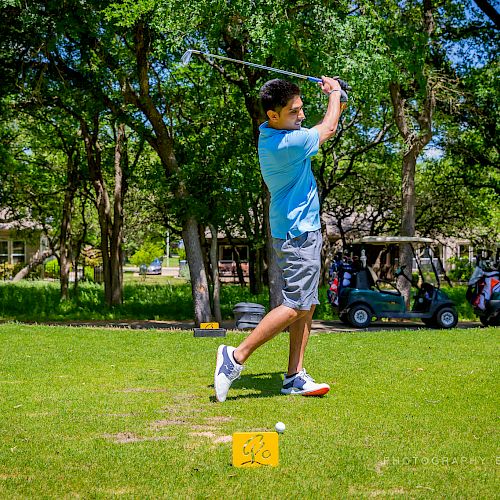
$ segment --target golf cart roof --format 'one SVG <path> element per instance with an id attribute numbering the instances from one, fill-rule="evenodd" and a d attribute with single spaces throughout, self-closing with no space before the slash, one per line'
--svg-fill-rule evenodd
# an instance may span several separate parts
<path id="1" fill-rule="evenodd" d="M 361 244 L 363 243 L 375 245 L 395 244 L 406 243 L 411 243 L 415 244 L 420 243 L 431 244 L 434 240 L 430 238 L 420 237 L 398 236 L 368 236 L 355 240 L 351 243 L 356 244 Z"/>

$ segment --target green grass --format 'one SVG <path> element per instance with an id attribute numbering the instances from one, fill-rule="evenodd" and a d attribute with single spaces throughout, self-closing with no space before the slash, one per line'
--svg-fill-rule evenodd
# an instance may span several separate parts
<path id="1" fill-rule="evenodd" d="M 223 405 L 213 401 L 213 366 L 218 339 L 194 339 L 190 332 L 148 331 L 29 326 L 6 324 L 0 326 L 0 498 L 106 498 L 116 496 L 128 498 L 219 498 L 229 495 L 241 498 L 366 498 L 375 496 L 406 498 L 492 498 L 498 496 L 499 451 L 498 446 L 499 363 L 498 354 L 499 329 L 490 328 L 446 331 L 368 332 L 312 335 L 306 356 L 307 368 L 316 378 L 332 384 L 331 394 L 321 399 L 279 396 L 281 373 L 287 364 L 288 338 L 283 333 L 255 353 Z M 231 466 L 231 444 L 216 440 L 237 431 L 270 430 L 279 419 L 288 426 L 280 441 L 280 464 L 277 468 L 235 469 Z M 235 345 L 244 335 L 229 332 L 227 342 Z"/>
<path id="2" fill-rule="evenodd" d="M 104 290 L 102 285 L 91 283 L 80 283 L 77 295 L 71 292 L 71 299 L 66 302 L 59 302 L 59 282 L 27 281 L 15 284 L 7 282 L 0 282 L 0 319 L 10 319 L 26 321 L 97 320 L 143 320 L 147 319 L 168 320 L 193 320 L 193 307 L 190 284 L 183 279 L 161 276 L 134 277 L 125 273 L 124 304 L 111 310 L 104 305 Z M 267 289 L 257 296 L 251 294 L 249 288 L 226 284 L 222 286 L 221 297 L 222 318 L 226 320 L 233 319 L 233 307 L 240 302 L 255 302 L 264 305 L 267 311 L 269 306 Z M 470 305 L 465 300 L 466 287 L 443 288 L 456 301 L 460 320 L 477 320 Z M 319 291 L 321 303 L 316 309 L 315 319 L 329 320 L 336 319 L 336 314 L 326 300 L 326 286 Z"/>

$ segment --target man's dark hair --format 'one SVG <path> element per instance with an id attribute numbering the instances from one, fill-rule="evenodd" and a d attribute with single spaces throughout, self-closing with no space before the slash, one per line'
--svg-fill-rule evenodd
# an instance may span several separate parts
<path id="1" fill-rule="evenodd" d="M 259 95 L 262 108 L 265 114 L 269 110 L 273 110 L 279 112 L 288 102 L 291 98 L 300 94 L 300 89 L 296 84 L 280 79 L 274 79 L 267 82 L 261 87 Z"/>

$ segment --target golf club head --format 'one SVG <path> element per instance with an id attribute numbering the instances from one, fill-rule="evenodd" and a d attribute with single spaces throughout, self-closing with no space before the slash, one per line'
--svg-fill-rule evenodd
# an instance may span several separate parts
<path id="1" fill-rule="evenodd" d="M 194 51 L 190 49 L 185 52 L 182 57 L 181 60 L 182 65 L 186 65 L 190 62 L 193 52 Z"/>

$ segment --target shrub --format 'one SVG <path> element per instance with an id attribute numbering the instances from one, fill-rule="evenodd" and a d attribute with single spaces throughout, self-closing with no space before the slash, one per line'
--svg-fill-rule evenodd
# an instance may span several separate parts
<path id="1" fill-rule="evenodd" d="M 117 320 L 121 319 L 136 320 L 156 319 L 165 320 L 193 320 L 193 306 L 190 283 L 185 283 L 173 285 L 169 283 L 161 284 L 150 284 L 143 282 L 135 282 L 124 284 L 124 304 L 110 309 L 104 304 L 104 286 L 90 282 L 80 282 L 76 294 L 71 286 L 69 300 L 61 302 L 60 297 L 59 282 L 26 281 L 15 284 L 7 281 L 0 283 L 0 317 L 4 319 L 16 319 L 25 321 L 54 320 Z M 258 296 L 251 294 L 249 288 L 226 284 L 221 288 L 221 310 L 223 319 L 228 320 L 233 319 L 233 307 L 240 302 L 249 302 L 260 303 L 269 311 L 267 288 Z M 465 299 L 466 286 L 454 286 L 453 288 L 442 287 L 456 303 L 460 319 L 475 319 L 474 311 Z M 316 307 L 315 319 L 328 320 L 337 319 L 336 309 L 331 308 L 326 296 L 327 287 L 320 287 L 319 294 L 321 304 Z"/>
<path id="2" fill-rule="evenodd" d="M 14 274 L 14 270 L 15 266 L 6 262 L 0 264 L 0 279 L 5 281 L 6 280 L 11 280 Z"/>
<path id="3" fill-rule="evenodd" d="M 60 267 L 57 259 L 52 259 L 45 264 L 45 275 L 47 278 L 58 279 L 60 278 Z"/>
<path id="4" fill-rule="evenodd" d="M 467 281 L 472 273 L 473 266 L 467 258 L 452 257 L 446 261 L 454 267 L 447 273 L 449 278 L 453 281 Z"/>
<path id="5" fill-rule="evenodd" d="M 142 264 L 150 264 L 153 260 L 157 258 L 161 258 L 164 254 L 163 248 L 159 245 L 155 243 L 151 242 L 144 242 L 135 254 L 133 254 L 129 261 L 134 265 L 139 266 Z"/>

